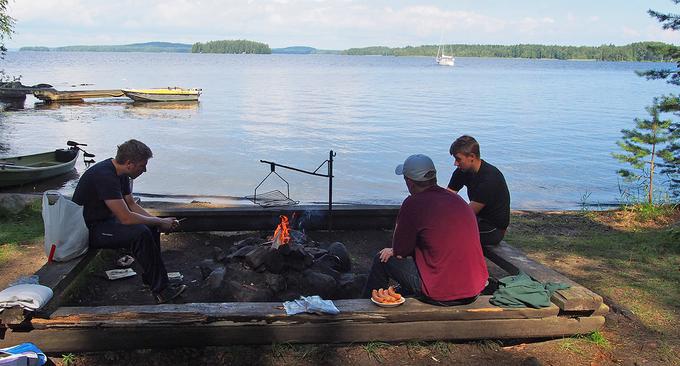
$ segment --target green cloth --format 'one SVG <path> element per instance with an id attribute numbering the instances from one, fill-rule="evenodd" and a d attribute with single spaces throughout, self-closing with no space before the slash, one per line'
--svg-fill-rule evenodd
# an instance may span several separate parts
<path id="1" fill-rule="evenodd" d="M 499 307 L 512 308 L 525 307 L 540 308 L 550 306 L 550 298 L 555 291 L 569 288 L 569 285 L 562 283 L 548 283 L 544 284 L 533 279 L 525 273 L 521 272 L 518 275 L 505 277 L 499 280 L 499 288 L 494 293 L 489 302 Z"/>

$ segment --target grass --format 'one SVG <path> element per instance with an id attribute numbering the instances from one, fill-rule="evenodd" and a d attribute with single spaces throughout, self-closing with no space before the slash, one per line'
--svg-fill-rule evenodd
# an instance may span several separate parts
<path id="1" fill-rule="evenodd" d="M 70 366 L 75 365 L 76 360 L 76 356 L 74 354 L 70 353 L 62 355 L 62 357 L 61 364 L 64 366 Z"/>
<path id="2" fill-rule="evenodd" d="M 596 292 L 610 298 L 634 312 L 647 327 L 659 332 L 680 335 L 676 325 L 680 319 L 680 312 L 677 306 L 680 301 L 680 244 L 677 235 L 677 224 L 680 219 L 680 212 L 677 207 L 667 206 L 657 208 L 628 206 L 620 210 L 556 213 L 520 213 L 513 215 L 506 240 L 512 245 L 519 247 L 536 259 L 559 271 Z"/>
<path id="3" fill-rule="evenodd" d="M 383 342 L 370 342 L 363 345 L 362 347 L 367 354 L 369 358 L 373 359 L 378 362 L 382 362 L 384 359 L 382 355 L 378 351 L 381 349 L 392 347 L 390 344 Z"/>
<path id="4" fill-rule="evenodd" d="M 21 250 L 21 246 L 27 244 L 42 240 L 44 229 L 41 214 L 41 202 L 35 202 L 17 214 L 11 214 L 5 210 L 0 210 L 0 265 L 8 262 L 17 252 Z"/>

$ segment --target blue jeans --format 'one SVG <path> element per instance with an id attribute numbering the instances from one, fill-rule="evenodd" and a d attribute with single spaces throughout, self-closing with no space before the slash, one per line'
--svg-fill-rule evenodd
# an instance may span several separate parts
<path id="1" fill-rule="evenodd" d="M 400 286 L 400 291 L 403 295 L 416 297 L 422 295 L 421 288 L 421 278 L 413 258 L 409 257 L 400 259 L 393 256 L 386 262 L 381 262 L 380 257 L 380 252 L 374 258 L 370 272 L 362 296 L 364 298 L 370 298 L 372 289 L 387 288 L 389 283 L 390 278 L 396 281 Z"/>

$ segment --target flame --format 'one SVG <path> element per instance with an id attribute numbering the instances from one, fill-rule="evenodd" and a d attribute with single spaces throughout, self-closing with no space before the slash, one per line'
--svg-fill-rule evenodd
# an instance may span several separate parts
<path id="1" fill-rule="evenodd" d="M 287 244 L 290 240 L 290 230 L 288 217 L 284 215 L 280 215 L 280 222 L 277 226 L 274 232 L 274 239 L 273 237 L 274 242 L 278 244 L 277 246 L 283 245 Z"/>

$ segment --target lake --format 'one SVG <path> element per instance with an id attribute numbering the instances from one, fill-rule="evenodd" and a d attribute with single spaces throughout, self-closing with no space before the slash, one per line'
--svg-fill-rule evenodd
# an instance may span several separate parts
<path id="1" fill-rule="evenodd" d="M 455 68 L 438 66 L 430 57 L 388 57 L 324 55 L 249 55 L 128 53 L 8 52 L 2 66 L 10 75 L 21 75 L 23 84 L 50 83 L 60 90 L 140 88 L 175 86 L 203 88 L 199 104 L 139 105 L 125 99 L 111 98 L 76 104 L 45 105 L 29 95 L 24 110 L 5 112 L 0 118 L 0 157 L 27 154 L 63 147 L 67 139 L 85 143 L 98 161 L 114 155 L 117 144 L 134 137 L 148 144 L 155 153 L 146 173 L 134 181 L 135 192 L 164 195 L 175 194 L 229 196 L 236 203 L 249 203 L 241 198 L 249 194 L 271 170 L 261 159 L 312 171 L 327 159 L 331 149 L 335 152 L 333 189 L 334 201 L 342 203 L 398 204 L 408 195 L 402 177 L 394 175 L 394 167 L 411 154 L 425 153 L 435 160 L 440 185 L 446 185 L 454 168 L 448 147 L 459 135 L 470 134 L 480 141 L 482 158 L 501 169 L 509 185 L 513 209 L 576 209 L 585 201 L 590 204 L 615 204 L 621 198 L 616 170 L 624 166 L 611 157 L 622 128 L 632 128 L 634 117 L 646 117 L 645 108 L 655 96 L 676 91 L 662 81 L 646 81 L 634 71 L 673 66 L 669 64 L 475 58 L 457 58 Z M 290 198 L 306 203 L 327 201 L 327 179 L 279 169 L 275 170 L 290 183 Z M 34 189 L 55 188 L 70 195 L 78 182 L 75 174 Z M 272 175 L 257 192 L 277 189 L 286 192 L 286 184 Z M 85 170 L 82 160 L 77 165 L 78 173 Z"/>

